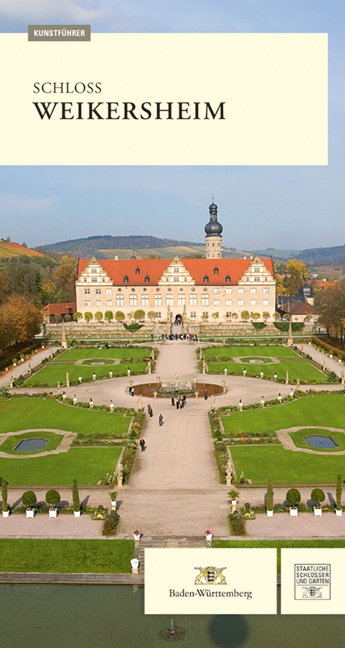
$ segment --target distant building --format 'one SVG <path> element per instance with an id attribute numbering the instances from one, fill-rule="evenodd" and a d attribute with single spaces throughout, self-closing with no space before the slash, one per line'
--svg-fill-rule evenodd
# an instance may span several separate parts
<path id="1" fill-rule="evenodd" d="M 44 307 L 41 312 L 43 313 L 44 319 L 47 322 L 52 323 L 56 322 L 57 317 L 55 316 L 60 316 L 63 320 L 67 321 L 66 315 L 70 316 L 71 319 L 77 310 L 77 306 L 76 302 L 63 302 L 61 303 L 49 304 Z"/>

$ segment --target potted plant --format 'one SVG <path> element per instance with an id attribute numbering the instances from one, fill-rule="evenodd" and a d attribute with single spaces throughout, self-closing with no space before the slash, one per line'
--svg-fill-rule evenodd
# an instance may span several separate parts
<path id="1" fill-rule="evenodd" d="M 56 518 L 57 516 L 57 510 L 58 512 L 57 506 L 60 501 L 60 496 L 59 492 L 53 489 L 49 489 L 51 490 L 48 490 L 45 497 L 45 501 L 50 505 L 49 512 L 49 518 Z"/>
<path id="2" fill-rule="evenodd" d="M 24 492 L 22 496 L 22 501 L 23 505 L 27 507 L 26 510 L 26 518 L 33 518 L 35 515 L 35 509 L 33 508 L 37 501 L 37 500 L 36 496 L 34 492 L 29 490 L 29 491 Z"/>
<path id="3" fill-rule="evenodd" d="M 298 489 L 294 488 L 288 490 L 286 494 L 286 500 L 287 500 L 290 507 L 290 517 L 294 517 L 293 516 L 297 517 L 298 515 L 298 504 L 300 503 L 301 499 L 301 495 Z"/>
<path id="4" fill-rule="evenodd" d="M 337 476 L 336 497 L 336 507 L 335 512 L 337 516 L 341 516 L 342 514 L 342 506 L 341 502 L 342 494 L 342 477 L 340 474 Z"/>
<path id="5" fill-rule="evenodd" d="M 112 508 L 113 506 L 116 510 L 117 500 L 117 492 L 112 492 L 110 494 Z"/>
<path id="6" fill-rule="evenodd" d="M 8 508 L 8 497 L 7 484 L 6 480 L 2 480 L 2 487 L 1 485 L 2 491 L 2 513 L 3 517 L 8 517 L 10 512 Z"/>
<path id="7" fill-rule="evenodd" d="M 213 537 L 213 531 L 211 529 L 207 529 L 204 534 L 205 538 L 207 541 L 211 541 Z"/>
<path id="8" fill-rule="evenodd" d="M 325 494 L 322 489 L 316 488 L 312 491 L 311 495 L 311 499 L 317 504 L 314 508 L 314 516 L 322 516 L 322 509 L 321 504 L 325 499 Z"/>
<path id="9" fill-rule="evenodd" d="M 267 491 L 266 496 L 266 510 L 267 516 L 272 517 L 273 515 L 273 507 L 274 495 L 272 481 L 271 476 L 268 481 Z"/>
<path id="10" fill-rule="evenodd" d="M 140 529 L 135 529 L 133 532 L 133 536 L 134 540 L 139 541 L 141 537 L 141 533 L 142 533 Z"/>
<path id="11" fill-rule="evenodd" d="M 79 494 L 77 482 L 74 478 L 72 490 L 73 504 L 74 517 L 80 517 L 81 514 Z"/>
<path id="12" fill-rule="evenodd" d="M 236 506 L 237 504 L 237 499 L 239 496 L 239 492 L 235 489 L 233 489 L 228 492 L 228 496 L 231 498 L 231 502 L 233 506 Z"/>

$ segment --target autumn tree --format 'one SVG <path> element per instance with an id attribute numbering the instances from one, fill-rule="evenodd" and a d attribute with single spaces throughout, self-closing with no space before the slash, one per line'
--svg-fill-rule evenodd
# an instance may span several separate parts
<path id="1" fill-rule="evenodd" d="M 286 264 L 285 268 L 287 295 L 296 295 L 299 289 L 305 282 L 308 278 L 309 274 L 309 271 L 305 265 L 304 261 L 296 259 L 290 259 Z"/>
<path id="2" fill-rule="evenodd" d="M 0 318 L 5 322 L 8 329 L 8 334 L 9 344 L 25 341 L 34 337 L 40 330 L 40 326 L 43 319 L 41 312 L 26 299 L 18 295 L 12 295 L 9 299 L 0 309 Z"/>

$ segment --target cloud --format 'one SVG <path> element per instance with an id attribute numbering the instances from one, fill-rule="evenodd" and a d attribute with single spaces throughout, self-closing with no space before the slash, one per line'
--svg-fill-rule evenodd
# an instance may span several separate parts
<path id="1" fill-rule="evenodd" d="M 34 198 L 13 194 L 2 194 L 0 197 L 0 210 L 4 216 L 9 215 L 38 215 L 45 214 L 50 211 L 57 201 L 57 198 Z"/>

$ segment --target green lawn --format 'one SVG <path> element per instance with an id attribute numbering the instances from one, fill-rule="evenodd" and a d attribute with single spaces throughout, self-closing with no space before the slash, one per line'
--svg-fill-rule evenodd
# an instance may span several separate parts
<path id="1" fill-rule="evenodd" d="M 333 441 L 338 445 L 332 448 L 322 448 L 321 451 L 326 452 L 332 453 L 341 451 L 345 450 L 345 434 L 340 432 L 331 432 L 327 429 L 323 430 L 312 428 L 311 428 L 289 433 L 294 442 L 297 447 L 311 449 L 315 450 L 320 451 L 320 449 L 309 445 L 305 439 L 305 437 L 314 436 L 327 436 L 331 437 Z"/>
<path id="2" fill-rule="evenodd" d="M 64 436 L 54 433 L 52 433 L 42 430 L 42 432 L 31 432 L 9 436 L 0 446 L 0 451 L 5 453 L 17 455 L 21 455 L 25 456 L 29 454 L 37 454 L 44 451 L 50 451 L 57 448 Z M 16 447 L 20 441 L 31 438 L 37 438 L 49 440 L 43 450 L 39 450 L 27 452 L 22 452 L 18 450 L 15 450 Z"/>
<path id="3" fill-rule="evenodd" d="M 328 395 L 318 394 L 311 396 L 302 397 L 296 400 L 280 405 L 267 408 L 231 413 L 231 415 L 222 417 L 225 433 L 230 432 L 247 431 L 256 432 L 283 429 L 296 426 L 328 426 L 341 429 L 345 428 L 345 394 L 330 394 Z M 277 384 L 277 393 L 280 387 Z"/>
<path id="4" fill-rule="evenodd" d="M 129 363 L 128 365 L 124 363 L 113 365 L 106 364 L 102 366 L 98 366 L 94 367 L 86 365 L 78 365 L 66 363 L 57 363 L 51 362 L 26 380 L 25 385 L 36 387 L 41 386 L 56 387 L 59 381 L 62 387 L 66 385 L 66 374 L 68 371 L 70 382 L 77 383 L 80 375 L 83 380 L 91 380 L 94 372 L 98 378 L 108 377 L 111 370 L 114 376 L 127 376 L 127 369 L 129 368 L 132 374 L 144 374 L 146 370 L 146 362 L 141 362 Z"/>
<path id="5" fill-rule="evenodd" d="M 214 347 L 205 349 L 204 354 L 205 358 L 212 357 L 254 357 L 252 356 L 274 357 L 279 359 L 284 358 L 292 358 L 301 357 L 296 352 L 289 348 L 281 345 L 271 346 L 249 346 Z"/>
<path id="6" fill-rule="evenodd" d="M 136 348 L 111 348 L 107 349 L 89 348 L 75 348 L 66 350 L 59 354 L 52 362 L 65 362 L 72 363 L 80 359 L 98 359 L 102 360 L 106 359 L 125 358 L 130 358 L 141 359 L 149 356 L 151 352 L 151 348 L 138 347 Z"/>
<path id="7" fill-rule="evenodd" d="M 212 548 L 226 548 L 230 549 L 243 548 L 277 548 L 277 572 L 281 574 L 281 548 L 299 548 L 303 549 L 316 548 L 345 548 L 345 540 L 326 540 L 304 541 L 297 540 L 277 541 L 268 541 L 264 540 L 256 541 L 212 541 Z"/>
<path id="8" fill-rule="evenodd" d="M 134 540 L 114 540 L 110 541 L 102 540 L 28 539 L 0 539 L 0 572 L 41 572 L 84 573 L 131 573 L 130 561 L 134 555 Z"/>
<path id="9" fill-rule="evenodd" d="M 281 446 L 253 446 L 243 447 L 231 446 L 231 451 L 237 475 L 244 473 L 244 477 L 251 480 L 255 483 L 267 483 L 269 476 L 276 483 L 335 483 L 339 473 L 345 475 L 345 455 L 338 455 L 334 453 L 326 455 L 316 455 L 286 450 Z"/>
<path id="10" fill-rule="evenodd" d="M 248 377 L 259 377 L 262 371 L 265 379 L 273 379 L 275 372 L 279 380 L 285 380 L 287 370 L 289 377 L 289 382 L 297 382 L 298 378 L 301 383 L 310 384 L 315 383 L 322 384 L 327 381 L 327 377 L 307 361 L 290 361 L 286 362 L 282 361 L 278 363 L 256 365 L 244 363 L 237 363 L 233 361 L 221 361 L 217 362 L 208 362 L 208 370 L 210 374 L 223 374 L 226 367 L 228 374 L 242 375 L 245 368 Z"/>
<path id="11" fill-rule="evenodd" d="M 87 410 L 67 405 L 53 399 L 31 398 L 13 398 L 0 401 L 0 433 L 12 432 L 35 428 L 47 429 L 51 428 L 88 435 L 95 433 L 113 434 L 121 437 L 127 433 L 130 421 L 130 417 L 125 417 L 120 413 L 112 413 Z"/>
<path id="12" fill-rule="evenodd" d="M 33 458 L 0 458 L 0 475 L 11 485 L 48 485 L 53 484 L 65 485 L 72 484 L 75 478 L 79 484 L 95 484 L 108 473 L 113 474 L 121 451 L 121 447 L 80 447 L 76 448 L 72 447 L 68 452 L 55 455 L 42 456 L 38 455 Z"/>

